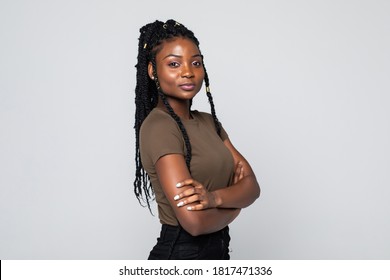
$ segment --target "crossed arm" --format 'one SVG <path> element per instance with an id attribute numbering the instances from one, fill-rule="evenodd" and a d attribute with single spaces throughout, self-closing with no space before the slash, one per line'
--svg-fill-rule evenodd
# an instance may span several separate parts
<path id="1" fill-rule="evenodd" d="M 182 227 L 193 236 L 214 232 L 223 228 L 234 220 L 240 212 L 240 209 L 248 206 L 254 202 L 260 195 L 260 189 L 254 173 L 248 162 L 234 147 L 228 139 L 223 142 L 233 155 L 236 170 L 235 168 L 234 185 L 210 192 L 209 193 L 201 183 L 196 181 L 189 173 L 183 156 L 178 154 L 171 154 L 161 157 L 156 164 L 156 169 L 158 177 L 164 192 L 170 203 Z"/>

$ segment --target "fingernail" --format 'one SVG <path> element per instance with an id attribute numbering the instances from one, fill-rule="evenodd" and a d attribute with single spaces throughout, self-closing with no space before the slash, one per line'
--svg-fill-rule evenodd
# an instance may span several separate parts
<path id="1" fill-rule="evenodd" d="M 174 200 L 178 200 L 180 198 L 179 195 L 175 195 Z"/>
<path id="2" fill-rule="evenodd" d="M 187 207 L 187 210 L 192 210 L 192 207 L 188 206 L 190 207 Z"/>
<path id="3" fill-rule="evenodd" d="M 178 203 L 177 206 L 180 207 L 184 205 L 184 202 L 182 201 Z"/>
<path id="4" fill-rule="evenodd" d="M 181 183 L 177 183 L 176 186 L 177 187 L 181 187 Z"/>

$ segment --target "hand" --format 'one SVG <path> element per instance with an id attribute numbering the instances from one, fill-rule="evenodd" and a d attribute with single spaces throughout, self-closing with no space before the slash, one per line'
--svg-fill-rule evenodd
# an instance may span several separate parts
<path id="1" fill-rule="evenodd" d="M 186 186 L 191 187 L 178 194 L 174 198 L 174 200 L 178 201 L 177 206 L 180 207 L 198 202 L 198 204 L 192 205 L 187 207 L 187 210 L 202 210 L 210 208 L 216 208 L 216 203 L 215 198 L 212 192 L 207 191 L 205 187 L 200 183 L 193 179 L 187 179 L 177 184 L 176 187 L 180 188 Z"/>
<path id="2" fill-rule="evenodd" d="M 244 169 L 241 161 L 240 160 L 237 164 L 234 175 L 233 180 L 233 184 L 235 184 L 244 177 Z"/>

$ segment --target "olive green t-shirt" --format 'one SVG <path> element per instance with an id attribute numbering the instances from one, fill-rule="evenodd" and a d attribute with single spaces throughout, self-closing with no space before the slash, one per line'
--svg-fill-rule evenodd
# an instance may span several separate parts
<path id="1" fill-rule="evenodd" d="M 192 119 L 182 121 L 190 140 L 192 150 L 191 169 L 191 177 L 205 185 L 207 190 L 211 191 L 231 185 L 234 173 L 234 161 L 231 153 L 222 142 L 229 137 L 223 128 L 221 130 L 221 138 L 217 134 L 212 116 L 210 114 L 196 111 L 191 111 Z M 184 139 L 178 125 L 172 117 L 166 112 L 158 108 L 154 108 L 144 121 L 141 127 L 140 134 L 140 150 L 142 163 L 144 168 L 150 177 L 152 186 L 154 190 L 158 209 L 159 219 L 162 224 L 178 225 L 178 221 L 172 208 L 162 189 L 156 173 L 155 165 L 159 158 L 169 154 L 180 154 L 185 157 L 186 151 Z"/>

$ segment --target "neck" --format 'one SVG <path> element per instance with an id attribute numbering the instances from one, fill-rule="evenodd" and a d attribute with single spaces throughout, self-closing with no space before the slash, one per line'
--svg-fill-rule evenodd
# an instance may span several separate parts
<path id="1" fill-rule="evenodd" d="M 191 119 L 190 109 L 190 101 L 188 100 L 180 100 L 168 98 L 166 99 L 174 111 L 181 119 L 186 120 Z M 158 102 L 157 107 L 164 110 L 168 112 L 168 110 L 160 97 Z"/>

